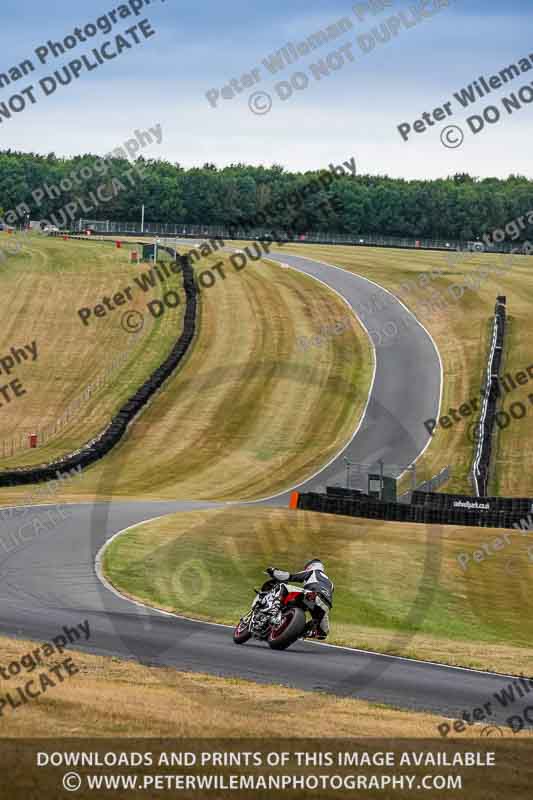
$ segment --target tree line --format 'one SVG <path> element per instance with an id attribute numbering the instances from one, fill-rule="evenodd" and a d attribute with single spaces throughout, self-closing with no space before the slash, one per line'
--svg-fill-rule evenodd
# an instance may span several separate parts
<path id="1" fill-rule="evenodd" d="M 305 188 L 319 177 L 320 171 L 290 172 L 280 165 L 256 166 L 239 163 L 220 168 L 211 163 L 188 169 L 169 161 L 138 159 L 145 177 L 134 185 L 124 184 L 120 192 L 112 192 L 112 183 L 132 167 L 130 162 L 115 157 L 108 161 L 109 170 L 104 177 L 93 168 L 100 158 L 91 154 L 65 159 L 52 153 L 46 156 L 5 150 L 0 152 L 0 212 L 5 224 L 23 224 L 26 211 L 31 219 L 49 219 L 67 205 L 103 186 L 113 198 L 99 206 L 92 216 L 101 220 L 138 221 L 144 204 L 146 222 L 175 224 L 236 225 L 259 216 L 264 208 L 269 208 L 269 226 L 303 231 L 322 231 L 351 234 L 377 234 L 424 238 L 474 240 L 533 210 L 533 182 L 524 176 L 512 175 L 505 179 L 479 178 L 464 174 L 431 180 L 408 180 L 379 175 L 336 176 L 329 186 L 307 192 Z M 39 205 L 31 194 L 38 188 L 58 185 L 74 171 L 79 175 L 83 166 L 90 167 L 91 176 L 57 197 L 45 194 Z M 527 226 L 519 234 L 522 241 L 528 238 Z M 292 204 L 286 201 L 293 194 L 300 199 Z"/>

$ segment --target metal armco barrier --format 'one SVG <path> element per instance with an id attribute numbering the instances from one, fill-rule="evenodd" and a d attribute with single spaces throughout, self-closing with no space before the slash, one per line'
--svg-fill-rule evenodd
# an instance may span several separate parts
<path id="1" fill-rule="evenodd" d="M 487 493 L 492 449 L 492 439 L 495 422 L 496 408 L 499 395 L 499 379 L 505 331 L 506 313 L 506 297 L 498 296 L 496 302 L 491 341 L 491 345 L 488 362 L 483 402 L 480 418 L 478 437 L 475 450 L 472 475 L 475 490 L 477 497 L 485 497 Z"/>
<path id="2" fill-rule="evenodd" d="M 197 291 L 192 267 L 186 257 L 178 256 L 181 261 L 186 304 L 183 330 L 166 359 L 152 374 L 144 384 L 127 400 L 100 435 L 77 451 L 47 465 L 34 468 L 22 468 L 0 473 L 0 486 L 13 486 L 43 482 L 56 478 L 56 473 L 80 467 L 84 469 L 102 458 L 122 439 L 128 426 L 151 398 L 171 375 L 187 353 L 195 335 L 197 318 Z"/>

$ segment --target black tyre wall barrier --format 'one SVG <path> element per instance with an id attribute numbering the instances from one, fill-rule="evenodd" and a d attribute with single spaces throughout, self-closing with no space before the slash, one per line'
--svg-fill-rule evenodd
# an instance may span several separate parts
<path id="1" fill-rule="evenodd" d="M 192 267 L 187 257 L 177 255 L 181 264 L 186 302 L 183 330 L 167 357 L 134 394 L 121 407 L 101 434 L 77 451 L 48 464 L 35 467 L 24 467 L 0 473 L 0 486 L 13 486 L 44 482 L 56 478 L 58 472 L 68 471 L 80 467 L 84 469 L 104 457 L 122 438 L 128 426 L 151 398 L 171 375 L 187 353 L 195 335 L 197 320 L 197 291 Z"/>
<path id="2" fill-rule="evenodd" d="M 483 511 L 464 508 L 445 508 L 380 501 L 363 495 L 358 499 L 334 494 L 300 493 L 298 497 L 297 509 L 347 516 L 403 522 L 458 525 L 479 527 L 512 528 L 516 525 L 521 528 L 524 521 L 523 514 L 506 511 Z M 467 498 L 472 502 L 476 498 Z"/>
<path id="3" fill-rule="evenodd" d="M 508 512 L 515 515 L 526 516 L 533 512 L 533 498 L 521 498 L 491 497 L 476 498 L 466 495 L 424 492 L 418 490 L 413 492 L 411 501 L 413 505 L 442 509 L 460 508 L 462 504 L 468 511 L 468 507 L 477 512 L 476 505 L 481 505 L 490 507 L 485 511 L 500 512 Z"/>
<path id="4" fill-rule="evenodd" d="M 365 498 L 369 498 L 369 496 L 360 490 L 354 489 L 350 489 L 338 486 L 327 486 L 326 489 L 326 494 L 329 496 L 336 496 L 348 498 L 358 499 Z"/>

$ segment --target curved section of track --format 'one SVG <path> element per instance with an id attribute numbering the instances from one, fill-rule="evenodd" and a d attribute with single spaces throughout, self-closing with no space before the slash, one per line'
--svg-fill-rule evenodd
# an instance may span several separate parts
<path id="1" fill-rule="evenodd" d="M 375 368 L 373 381 L 364 415 L 352 439 L 336 458 L 316 474 L 299 485 L 300 491 L 323 491 L 328 484 L 344 484 L 346 473 L 344 457 L 355 463 L 374 465 L 381 459 L 385 464 L 398 466 L 397 474 L 401 473 L 423 453 L 431 440 L 423 424 L 426 419 L 438 417 L 442 391 L 442 364 L 436 345 L 428 332 L 408 309 L 386 289 L 363 277 L 334 266 L 304 258 L 273 253 L 272 259 L 313 277 L 341 295 L 356 316 L 355 309 L 361 306 L 374 309 L 368 317 L 360 320 L 373 343 L 375 355 Z M 391 327 L 399 333 L 388 338 L 381 333 Z M 317 320 L 317 329 L 322 324 L 331 320 Z"/>
<path id="2" fill-rule="evenodd" d="M 74 644 L 79 649 L 196 671 L 343 694 L 415 709 L 423 709 L 452 716 L 485 702 L 506 682 L 505 677 L 337 647 L 300 642 L 282 654 L 254 642 L 237 649 L 226 626 L 199 622 L 165 614 L 136 604 L 107 589 L 95 574 L 95 556 L 112 536 L 132 525 L 166 514 L 209 507 L 217 504 L 186 502 L 115 502 L 96 507 L 90 504 L 68 505 L 69 516 L 50 532 L 12 546 L 9 533 L 17 523 L 1 522 L 0 577 L 0 633 L 44 641 L 56 635 L 63 626 L 74 626 L 87 618 L 92 633 L 89 642 Z M 388 297 L 387 311 L 375 313 L 376 325 L 409 317 L 409 335 L 399 337 L 387 348 L 376 347 L 376 370 L 366 413 L 345 453 L 357 461 L 382 459 L 399 464 L 410 464 L 428 444 L 423 420 L 438 413 L 441 385 L 440 359 L 431 338 L 401 303 Z M 352 307 L 382 290 L 365 279 L 314 261 L 282 255 L 278 259 L 322 281 L 341 294 Z M 315 490 L 343 475 L 344 463 L 341 454 L 301 487 Z M 285 505 L 285 494 L 264 501 Z M 378 674 L 374 682 L 367 679 L 374 670 Z"/>

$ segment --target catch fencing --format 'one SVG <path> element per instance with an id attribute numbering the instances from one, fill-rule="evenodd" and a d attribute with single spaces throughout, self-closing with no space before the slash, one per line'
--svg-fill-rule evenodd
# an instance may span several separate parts
<path id="1" fill-rule="evenodd" d="M 77 232 L 89 229 L 100 235 L 129 234 L 129 235 L 232 240 L 261 240 L 310 244 L 364 246 L 390 248 L 471 252 L 510 253 L 517 248 L 518 242 L 505 242 L 488 244 L 480 241 L 387 236 L 379 234 L 357 233 L 338 233 L 320 230 L 303 231 L 285 230 L 280 226 L 269 227 L 244 225 L 201 225 L 145 223 L 143 228 L 139 222 L 120 222 L 116 221 L 80 219 L 77 224 Z"/>

